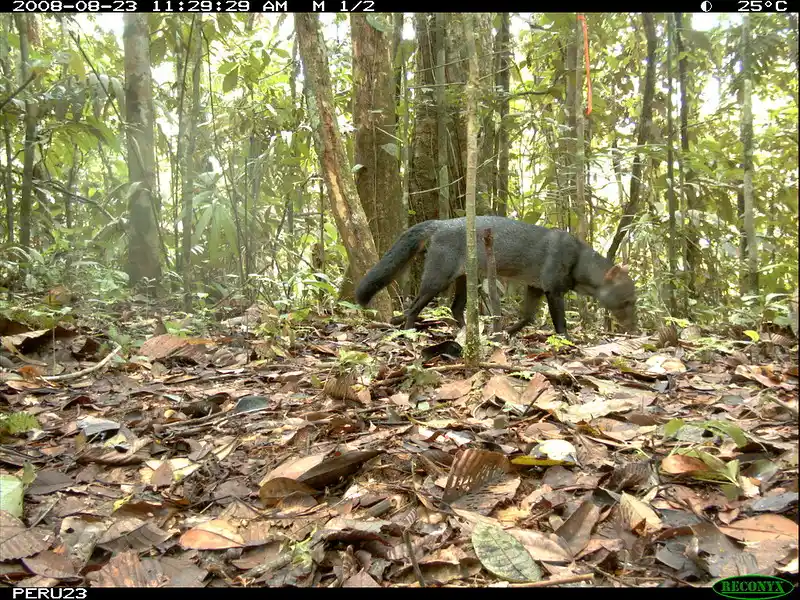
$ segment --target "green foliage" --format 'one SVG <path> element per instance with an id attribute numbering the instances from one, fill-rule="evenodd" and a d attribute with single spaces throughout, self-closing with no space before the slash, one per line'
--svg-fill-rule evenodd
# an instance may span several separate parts
<path id="1" fill-rule="evenodd" d="M 39 423 L 35 416 L 25 412 L 15 412 L 11 413 L 0 413 L 0 434 L 17 435 L 41 428 Z"/>
<path id="2" fill-rule="evenodd" d="M 356 367 L 360 367 L 370 365 L 372 362 L 372 358 L 364 352 L 343 349 L 339 351 L 337 358 L 337 364 L 340 369 L 347 370 Z"/>
<path id="3" fill-rule="evenodd" d="M 435 386 L 441 383 L 442 377 L 438 372 L 425 368 L 417 360 L 407 367 L 407 375 L 400 388 L 406 391 L 416 389 L 420 389 Z M 418 405 L 417 409 L 424 409 Z"/>
<path id="4" fill-rule="evenodd" d="M 567 348 L 575 347 L 575 344 L 568 339 L 558 334 L 553 334 L 547 338 L 546 342 L 551 349 L 556 354 L 563 350 Z"/>
<path id="5" fill-rule="evenodd" d="M 664 425 L 663 434 L 665 439 L 676 438 L 682 429 L 688 425 L 705 430 L 715 435 L 722 434 L 728 436 L 735 442 L 738 447 L 746 446 L 748 442 L 748 438 L 741 428 L 727 421 L 712 420 L 688 423 L 681 419 L 673 419 Z"/>

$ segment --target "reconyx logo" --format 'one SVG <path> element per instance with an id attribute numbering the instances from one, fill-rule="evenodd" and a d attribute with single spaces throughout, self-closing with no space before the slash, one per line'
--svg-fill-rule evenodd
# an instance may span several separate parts
<path id="1" fill-rule="evenodd" d="M 713 585 L 712 589 L 721 596 L 734 600 L 749 600 L 753 599 L 766 600 L 782 597 L 790 593 L 793 588 L 792 583 L 776 577 L 757 575 L 746 575 L 726 578 L 718 581 Z"/>

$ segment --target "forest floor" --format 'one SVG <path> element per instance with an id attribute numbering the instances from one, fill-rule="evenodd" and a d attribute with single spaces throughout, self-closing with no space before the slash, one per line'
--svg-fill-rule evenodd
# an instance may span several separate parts
<path id="1" fill-rule="evenodd" d="M 531 326 L 515 339 L 490 344 L 480 370 L 470 371 L 452 353 L 453 331 L 447 320 L 427 319 L 420 332 L 401 332 L 386 325 L 333 317 L 280 318 L 252 309 L 205 338 L 166 332 L 159 320 L 122 315 L 114 339 L 146 340 L 139 348 L 120 346 L 92 328 L 66 324 L 38 331 L 4 320 L 0 413 L 32 413 L 39 424 L 29 431 L 7 417 L 0 452 L 3 498 L 0 516 L 0 581 L 17 586 L 297 587 L 430 586 L 707 586 L 723 577 L 759 573 L 796 581 L 798 569 L 798 341 L 778 333 L 734 342 L 690 327 L 634 337 L 573 335 L 574 346 L 561 344 Z"/>

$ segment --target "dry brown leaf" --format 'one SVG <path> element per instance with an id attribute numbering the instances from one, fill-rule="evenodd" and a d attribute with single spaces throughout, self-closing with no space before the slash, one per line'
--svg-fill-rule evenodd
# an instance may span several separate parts
<path id="1" fill-rule="evenodd" d="M 140 559 L 149 580 L 163 582 L 163 587 L 173 587 L 190 588 L 203 587 L 203 580 L 209 572 L 200 568 L 185 558 L 176 558 L 168 556 L 163 556 L 157 559 L 147 558 Z"/>
<path id="2" fill-rule="evenodd" d="M 345 580 L 342 584 L 342 588 L 349 588 L 353 587 L 362 588 L 378 588 L 382 587 L 363 569 L 362 570 Z"/>
<path id="3" fill-rule="evenodd" d="M 160 587 L 160 582 L 149 577 L 136 552 L 131 551 L 114 555 L 108 563 L 101 569 L 87 576 L 93 587 Z"/>
<path id="4" fill-rule="evenodd" d="M 472 379 L 465 379 L 463 380 L 458 380 L 444 384 L 438 390 L 436 394 L 436 400 L 456 400 L 465 396 L 472 390 Z"/>
<path id="5" fill-rule="evenodd" d="M 23 559 L 23 564 L 34 574 L 44 577 L 58 579 L 69 579 L 78 576 L 75 566 L 69 558 L 63 554 L 50 551 L 44 551 L 33 557 Z"/>
<path id="6" fill-rule="evenodd" d="M 662 529 L 662 524 L 661 519 L 649 505 L 629 494 L 623 492 L 620 501 L 619 507 L 624 520 L 631 530 L 641 536 L 648 535 Z"/>
<path id="7" fill-rule="evenodd" d="M 677 454 L 673 454 L 664 458 L 661 463 L 661 470 L 666 473 L 675 475 L 682 474 L 689 474 L 695 472 L 707 472 L 710 468 L 700 459 L 695 457 Z"/>
<path id="8" fill-rule="evenodd" d="M 565 541 L 573 556 L 577 555 L 585 548 L 589 541 L 593 530 L 598 521 L 600 514 L 600 508 L 590 500 L 585 500 L 555 532 L 559 537 Z"/>
<path id="9" fill-rule="evenodd" d="M 742 365 L 737 366 L 735 370 L 736 375 L 750 380 L 755 381 L 768 388 L 780 387 L 784 389 L 791 390 L 795 389 L 795 387 L 783 381 L 781 375 L 770 365 Z"/>
<path id="10" fill-rule="evenodd" d="M 169 532 L 162 530 L 153 522 L 130 517 L 117 519 L 99 538 L 97 544 L 107 549 L 117 552 L 125 551 L 130 549 L 138 551 L 149 550 L 165 541 L 173 535 Z"/>
<path id="11" fill-rule="evenodd" d="M 315 454 L 299 458 L 290 457 L 282 464 L 266 475 L 258 485 L 262 486 L 272 479 L 279 477 L 283 477 L 291 479 L 296 479 L 311 469 L 319 465 L 325 460 L 327 453 Z"/>
<path id="12" fill-rule="evenodd" d="M 382 451 L 369 450 L 365 451 L 351 451 L 329 459 L 311 468 L 296 479 L 315 489 L 323 489 L 327 486 L 338 482 L 343 478 L 355 473 L 365 462 L 379 455 Z"/>
<path id="13" fill-rule="evenodd" d="M 345 374 L 334 374 L 327 379 L 323 388 L 324 393 L 333 398 L 339 400 L 348 400 L 356 402 L 361 402 L 357 392 L 352 388 L 357 379 L 354 373 L 350 372 Z"/>
<path id="14" fill-rule="evenodd" d="M 208 550 L 214 550 L 243 547 L 245 543 L 236 526 L 227 521 L 216 519 L 207 522 L 184 533 L 179 540 L 180 545 L 185 549 Z"/>
<path id="15" fill-rule="evenodd" d="M 168 461 L 164 461 L 153 473 L 150 479 L 150 484 L 155 489 L 162 487 L 167 487 L 171 485 L 173 481 L 173 471 Z"/>
<path id="16" fill-rule="evenodd" d="M 165 334 L 149 338 L 142 345 L 139 350 L 139 354 L 153 360 L 160 360 L 170 356 L 184 347 L 188 346 L 188 339 L 169 334 Z"/>
<path id="17" fill-rule="evenodd" d="M 277 477 L 270 480 L 261 486 L 259 492 L 259 496 L 264 504 L 269 507 L 275 505 L 282 499 L 296 492 L 300 492 L 312 496 L 316 494 L 317 490 L 299 481 L 285 477 Z"/>
<path id="18" fill-rule="evenodd" d="M 535 373 L 531 378 L 521 396 L 519 402 L 526 407 L 534 402 L 545 392 L 553 388 L 549 381 L 540 373 Z"/>
<path id="19" fill-rule="evenodd" d="M 572 554 L 566 542 L 557 535 L 542 532 L 512 528 L 505 531 L 514 536 L 519 542 L 523 544 L 528 551 L 535 560 L 546 562 L 572 562 Z"/>
<path id="20" fill-rule="evenodd" d="M 781 515 L 771 514 L 765 514 L 736 521 L 729 526 L 718 528 L 725 534 L 741 541 L 750 542 L 757 542 L 767 540 L 797 540 L 800 532 L 796 522 Z"/>
<path id="21" fill-rule="evenodd" d="M 487 382 L 482 391 L 482 400 L 486 401 L 494 397 L 504 402 L 519 403 L 519 394 L 513 385 L 511 379 L 505 375 L 495 375 Z"/>
<path id="22" fill-rule="evenodd" d="M 443 496 L 443 501 L 448 503 L 480 486 L 484 485 L 491 481 L 495 481 L 510 471 L 510 464 L 506 456 L 499 453 L 473 449 L 467 449 L 458 455 L 451 468 Z"/>
<path id="23" fill-rule="evenodd" d="M 686 372 L 686 367 L 681 360 L 673 356 L 665 355 L 654 355 L 646 360 L 646 372 L 657 374 L 676 374 Z"/>
<path id="24" fill-rule="evenodd" d="M 488 362 L 493 364 L 497 364 L 508 365 L 508 360 L 505 351 L 501 348 L 496 348 L 488 358 Z"/>
<path id="25" fill-rule="evenodd" d="M 0 561 L 6 561 L 23 558 L 47 550 L 53 537 L 51 533 L 42 528 L 36 528 L 28 529 L 21 520 L 5 511 L 0 511 Z"/>
<path id="26" fill-rule="evenodd" d="M 104 446 L 95 446 L 85 447 L 82 452 L 78 457 L 78 462 L 84 464 L 92 462 L 109 465 L 129 465 L 138 464 L 146 460 L 150 456 L 148 451 L 152 440 L 148 438 L 140 438 L 132 441 L 127 449 L 121 453 L 116 447 L 108 448 Z"/>

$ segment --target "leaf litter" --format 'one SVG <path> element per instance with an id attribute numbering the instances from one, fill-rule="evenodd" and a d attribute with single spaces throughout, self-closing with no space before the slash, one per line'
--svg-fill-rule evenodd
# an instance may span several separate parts
<path id="1" fill-rule="evenodd" d="M 708 585 L 720 577 L 740 574 L 797 575 L 798 561 L 797 341 L 778 335 L 736 347 L 677 329 L 637 338 L 607 338 L 594 345 L 551 347 L 540 333 L 493 345 L 479 369 L 469 372 L 448 348 L 449 332 L 441 322 L 416 333 L 310 318 L 292 323 L 292 336 L 245 334 L 247 324 L 230 321 L 228 334 L 193 338 L 158 331 L 133 352 L 72 325 L 32 331 L 17 323 L 2 339 L 2 408 L 15 417 L 5 423 L 0 451 L 0 557 L 3 583 L 19 586 L 268 587 L 594 586 L 637 587 Z"/>

